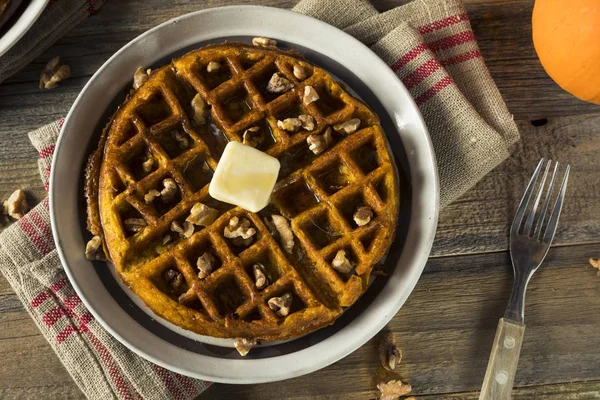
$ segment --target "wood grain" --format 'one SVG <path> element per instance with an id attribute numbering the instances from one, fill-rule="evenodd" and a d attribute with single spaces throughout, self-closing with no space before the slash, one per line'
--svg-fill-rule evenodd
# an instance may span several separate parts
<path id="1" fill-rule="evenodd" d="M 600 109 L 562 92 L 546 75 L 536 57 L 530 38 L 530 13 L 534 0 L 465 0 L 467 8 L 485 60 L 511 112 L 515 115 L 523 140 L 513 148 L 513 156 L 442 213 L 432 258 L 409 300 L 386 328 L 397 335 L 405 356 L 396 373 L 412 385 L 419 399 L 477 399 L 497 324 L 508 299 L 512 276 L 507 249 L 509 225 L 523 190 L 539 158 L 548 157 L 572 164 L 572 175 L 555 247 L 532 281 L 527 294 L 526 320 L 527 326 L 513 394 L 514 399 L 600 399 L 600 279 L 586 262 L 590 256 L 600 256 L 600 165 L 598 161 Z M 229 4 L 226 0 L 181 0 L 177 2 L 124 0 L 107 2 L 101 11 L 63 38 L 22 71 L 0 86 L 0 199 L 4 199 L 17 187 L 27 188 L 32 205 L 46 196 L 37 171 L 37 155 L 26 136 L 28 131 L 64 116 L 87 80 L 112 54 L 140 33 L 168 19 L 190 11 Z M 0 354 L 4 361 L 0 367 L 0 398 L 84 398 L 4 279 L 0 277 Z M 384 376 L 377 357 L 378 336 L 356 352 L 319 372 L 280 383 L 247 386 L 215 385 L 199 398 L 274 399 L 376 399 L 375 383 Z M 57 54 L 72 68 L 72 77 L 55 90 L 40 93 L 37 86 L 39 74 L 45 63 Z M 246 0 L 236 4 L 260 4 L 291 8 L 295 0 Z M 378 0 L 373 2 L 381 12 L 406 2 L 402 0 Z"/>
<path id="2" fill-rule="evenodd" d="M 587 243 L 596 243 L 600 241 L 600 213 L 598 207 L 600 203 L 600 137 L 597 133 L 597 127 L 600 122 L 600 113 L 577 116 L 550 118 L 547 124 L 537 127 L 526 121 L 517 121 L 522 138 L 513 150 L 512 156 L 483 179 L 471 190 L 441 212 L 433 255 L 443 255 L 508 250 L 508 230 L 524 190 L 537 164 L 542 157 L 550 158 L 571 166 L 569 185 L 561 219 L 555 240 L 555 245 L 567 245 Z"/>

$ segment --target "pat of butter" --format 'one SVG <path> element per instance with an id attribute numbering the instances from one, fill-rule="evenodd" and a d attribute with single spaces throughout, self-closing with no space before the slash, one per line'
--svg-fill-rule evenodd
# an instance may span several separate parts
<path id="1" fill-rule="evenodd" d="M 227 144 L 221 157 L 209 186 L 209 194 L 215 199 L 239 206 L 250 212 L 257 212 L 267 206 L 280 169 L 280 164 L 277 159 L 252 147 L 234 141 Z"/>

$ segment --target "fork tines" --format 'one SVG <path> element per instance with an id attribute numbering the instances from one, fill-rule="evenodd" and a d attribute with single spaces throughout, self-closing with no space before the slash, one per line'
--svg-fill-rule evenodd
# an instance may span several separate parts
<path id="1" fill-rule="evenodd" d="M 545 226 L 545 231 L 543 228 L 547 210 L 553 197 L 553 193 L 559 167 L 559 163 L 548 160 L 541 179 L 538 185 L 538 180 L 545 160 L 542 158 L 538 164 L 536 169 L 527 187 L 513 221 L 511 228 L 511 234 L 519 234 L 531 237 L 549 244 L 552 242 L 558 223 L 564 199 L 570 168 L 567 164 L 562 180 L 559 191 L 555 198 L 552 212 Z M 549 173 L 552 168 L 550 181 L 547 186 L 546 183 Z M 538 212 L 538 207 L 543 195 L 543 203 L 541 208 Z M 523 226 L 523 220 L 528 209 L 530 210 Z M 533 202 L 531 196 L 534 195 Z"/>

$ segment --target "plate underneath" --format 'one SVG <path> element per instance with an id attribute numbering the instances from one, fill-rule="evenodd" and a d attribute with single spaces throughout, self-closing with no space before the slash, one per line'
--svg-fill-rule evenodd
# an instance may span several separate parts
<path id="1" fill-rule="evenodd" d="M 53 231 L 63 265 L 78 294 L 93 314 L 117 339 L 142 356 L 164 367 L 191 376 L 220 382 L 254 383 L 286 379 L 319 369 L 350 353 L 375 335 L 399 309 L 415 285 L 428 257 L 437 221 L 438 198 L 437 175 L 430 141 L 420 115 L 409 94 L 391 70 L 367 48 L 348 35 L 315 19 L 284 10 L 264 7 L 246 6 L 215 8 L 186 15 L 165 23 L 138 37 L 110 58 L 91 79 L 77 99 L 67 117 L 56 148 L 51 178 L 50 203 Z M 124 97 L 131 83 L 131 77 L 138 66 L 157 67 L 192 49 L 227 40 L 249 41 L 252 36 L 265 36 L 277 39 L 281 48 L 293 48 L 302 52 L 309 61 L 326 69 L 343 81 L 379 115 L 399 166 L 408 174 L 400 189 L 411 199 L 402 204 L 397 237 L 386 261 L 389 277 L 375 281 L 368 291 L 331 326 L 292 341 L 255 349 L 243 359 L 224 342 L 213 342 L 160 322 L 144 311 L 119 285 L 105 263 L 91 263 L 82 257 L 87 237 L 83 196 L 83 172 L 85 161 L 97 143 L 101 130 Z M 77 216 L 67 211 L 79 209 Z M 328 37 L 326 41 L 313 39 L 317 37 Z"/>

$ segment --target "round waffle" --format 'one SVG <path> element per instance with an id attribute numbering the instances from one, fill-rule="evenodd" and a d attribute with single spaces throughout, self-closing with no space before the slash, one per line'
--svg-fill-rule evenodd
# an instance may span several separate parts
<path id="1" fill-rule="evenodd" d="M 399 196 L 396 171 L 377 115 L 343 88 L 327 72 L 303 60 L 298 54 L 266 48 L 227 43 L 193 51 L 150 73 L 148 79 L 129 95 L 104 130 L 98 149 L 90 158 L 87 171 L 88 229 L 102 239 L 102 248 L 122 279 L 155 313 L 176 325 L 200 334 L 221 337 L 278 340 L 299 336 L 332 323 L 367 289 L 372 269 L 386 253 L 392 241 L 398 216 Z M 245 134 L 260 133 L 260 140 L 250 143 L 280 161 L 281 169 L 269 206 L 256 214 L 212 199 L 208 193 L 209 183 L 227 141 L 246 141 Z M 214 213 L 207 226 L 187 224 L 192 208 L 200 203 Z M 281 122 L 302 115 L 310 115 L 315 125 L 289 130 Z M 226 233 L 238 223 L 253 231 L 250 238 L 232 237 Z M 315 154 L 310 138 L 327 138 L 326 146 Z M 282 219 L 292 232 L 293 246 L 277 226 Z M 285 80 L 285 90 L 271 88 L 274 73 Z M 159 194 L 167 188 L 166 180 L 175 185 L 167 200 Z M 198 118 L 198 101 L 206 104 L 209 110 Z M 305 98 L 306 91 L 318 94 L 318 100 L 311 102 Z M 202 269 L 202 260 L 209 259 L 211 267 L 208 272 Z M 344 124 L 353 120 L 355 129 L 345 130 Z M 367 219 L 356 211 L 367 211 Z"/>

